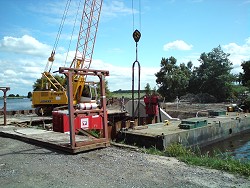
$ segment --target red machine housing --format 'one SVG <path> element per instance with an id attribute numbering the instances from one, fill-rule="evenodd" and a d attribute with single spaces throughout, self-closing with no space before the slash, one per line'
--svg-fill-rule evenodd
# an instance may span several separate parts
<path id="1" fill-rule="evenodd" d="M 152 116 L 154 116 L 158 114 L 158 97 L 156 96 L 146 96 L 145 95 L 144 100 L 146 107 L 145 106 L 146 111 L 146 114 Z"/>
<path id="2" fill-rule="evenodd" d="M 103 129 L 103 123 L 101 115 L 99 115 L 87 116 L 83 114 L 79 114 L 78 116 L 74 118 L 74 124 L 75 132 L 77 133 L 79 129 L 90 130 L 94 129 L 97 130 Z M 53 131 L 57 132 L 61 132 L 63 133 L 68 132 L 70 131 L 69 122 L 69 117 L 67 112 L 63 111 L 53 111 L 52 114 L 53 120 L 52 118 L 53 126 Z"/>

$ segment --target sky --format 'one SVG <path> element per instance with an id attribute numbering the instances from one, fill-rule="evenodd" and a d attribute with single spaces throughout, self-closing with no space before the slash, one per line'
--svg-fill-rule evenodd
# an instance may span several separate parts
<path id="1" fill-rule="evenodd" d="M 110 74 L 107 78 L 110 91 L 120 90 L 130 90 L 132 86 L 132 66 L 136 58 L 136 44 L 132 37 L 133 30 L 138 29 L 141 33 L 141 38 L 138 44 L 138 58 L 141 68 L 141 90 L 149 83 L 151 88 L 157 87 L 155 73 L 159 71 L 161 59 L 173 56 L 177 59 L 177 64 L 192 62 L 194 66 L 199 66 L 199 58 L 202 52 L 208 53 L 220 45 L 223 51 L 230 54 L 229 58 L 233 64 L 232 74 L 242 72 L 241 63 L 250 59 L 250 0 L 143 0 L 104 0 L 97 34 L 91 68 L 95 69 L 108 70 Z M 0 87 L 11 87 L 7 94 L 13 94 L 26 95 L 33 90 L 32 86 L 37 79 L 41 78 L 41 74 L 44 70 L 54 45 L 67 0 L 0 0 Z M 72 36 L 73 27 L 77 12 L 78 0 L 72 0 L 57 47 L 52 72 L 64 66 L 68 67 L 74 56 L 76 48 L 76 42 L 80 24 L 80 14 L 77 18 L 76 25 Z M 138 89 L 137 80 L 138 66 L 135 66 L 135 89 Z M 0 96 L 4 96 L 1 91 Z"/>

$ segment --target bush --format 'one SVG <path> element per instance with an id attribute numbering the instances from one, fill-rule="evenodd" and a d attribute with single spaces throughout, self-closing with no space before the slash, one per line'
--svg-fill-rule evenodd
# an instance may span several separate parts
<path id="1" fill-rule="evenodd" d="M 237 174 L 243 175 L 247 177 L 250 177 L 250 162 L 248 161 L 242 161 L 234 158 L 230 156 L 226 153 L 226 154 L 219 151 L 214 151 L 212 155 L 205 154 L 201 154 L 201 152 L 199 148 L 198 147 L 193 149 L 189 148 L 187 148 L 178 143 L 175 143 L 170 145 L 163 151 L 157 150 L 156 148 L 144 149 L 143 151 L 146 153 L 158 155 L 163 155 L 171 157 L 175 157 L 179 160 L 184 162 L 190 165 L 203 166 L 214 169 L 221 170 Z"/>

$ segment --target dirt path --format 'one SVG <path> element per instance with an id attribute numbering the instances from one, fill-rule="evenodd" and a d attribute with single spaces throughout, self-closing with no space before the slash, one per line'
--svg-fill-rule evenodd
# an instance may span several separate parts
<path id="1" fill-rule="evenodd" d="M 215 170 L 198 167 L 189 166 L 173 158 L 150 155 L 133 151 L 111 147 L 99 150 L 92 151 L 75 155 L 69 155 L 46 149 L 25 143 L 17 140 L 0 137 L 0 183 L 1 187 L 46 187 L 91 187 L 95 188 L 102 187 L 102 188 L 109 187 L 129 187 L 127 188 L 136 187 L 189 187 L 199 188 L 210 187 L 250 187 L 250 179 L 232 175 L 227 173 Z"/>

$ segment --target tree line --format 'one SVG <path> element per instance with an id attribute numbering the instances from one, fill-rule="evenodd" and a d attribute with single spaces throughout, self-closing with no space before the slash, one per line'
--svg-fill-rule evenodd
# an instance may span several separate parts
<path id="1" fill-rule="evenodd" d="M 202 53 L 199 58 L 200 66 L 193 66 L 191 61 L 186 64 L 184 63 L 177 64 L 177 59 L 172 56 L 168 58 L 162 58 L 160 65 L 160 70 L 155 74 L 156 78 L 156 82 L 158 86 L 157 92 L 168 101 L 172 101 L 178 96 L 183 96 L 188 94 L 201 95 L 201 94 L 209 96 L 214 100 L 209 102 L 223 102 L 227 100 L 237 98 L 241 95 L 243 91 L 249 90 L 250 86 L 250 61 L 244 61 L 241 65 L 244 73 L 237 74 L 235 75 L 231 73 L 233 66 L 232 62 L 229 59 L 230 54 L 223 52 L 220 46 L 218 46 L 208 53 Z"/>

